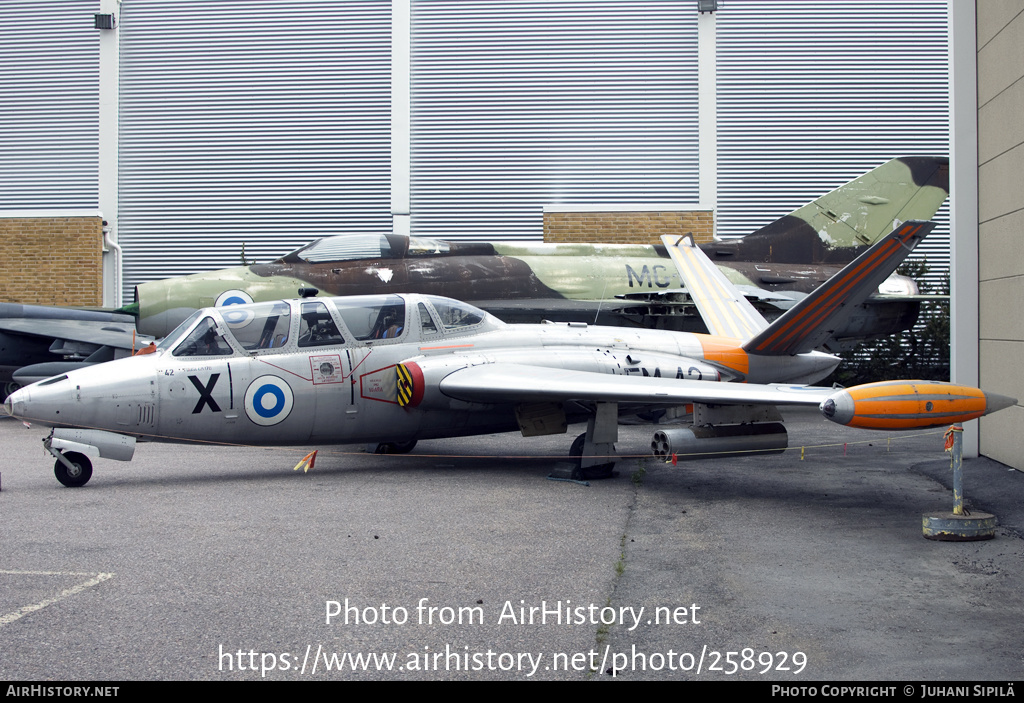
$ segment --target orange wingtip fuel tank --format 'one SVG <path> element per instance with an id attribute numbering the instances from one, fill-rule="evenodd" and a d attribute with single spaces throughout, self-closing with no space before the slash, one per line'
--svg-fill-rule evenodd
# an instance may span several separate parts
<path id="1" fill-rule="evenodd" d="M 1016 404 L 1016 399 L 992 393 L 988 393 L 976 388 L 942 382 L 910 380 L 871 383 L 837 391 L 820 404 L 819 408 L 825 417 L 840 424 L 867 429 L 896 430 L 942 427 L 976 418 Z"/>

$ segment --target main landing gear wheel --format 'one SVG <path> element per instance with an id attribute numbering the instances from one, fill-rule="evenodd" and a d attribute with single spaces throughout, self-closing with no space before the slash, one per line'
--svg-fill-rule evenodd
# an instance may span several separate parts
<path id="1" fill-rule="evenodd" d="M 88 457 L 78 452 L 63 452 L 63 457 L 71 463 L 74 468 L 70 469 L 59 459 L 55 462 L 54 471 L 57 480 L 66 487 L 80 487 L 84 485 L 90 480 L 92 473 L 92 465 Z"/>
<path id="2" fill-rule="evenodd" d="M 417 440 L 410 440 L 405 442 L 380 443 L 377 446 L 374 453 L 379 454 L 404 454 L 413 450 L 417 444 Z"/>
<path id="3" fill-rule="evenodd" d="M 613 471 L 615 462 L 597 465 L 582 467 L 584 449 L 586 438 L 586 432 L 578 436 L 573 442 L 570 448 L 569 457 L 574 465 L 573 477 L 577 480 L 596 480 L 612 478 L 618 474 Z"/>

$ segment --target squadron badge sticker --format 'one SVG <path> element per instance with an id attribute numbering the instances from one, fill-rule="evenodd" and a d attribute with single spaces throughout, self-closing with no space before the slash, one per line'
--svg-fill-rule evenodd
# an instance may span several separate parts
<path id="1" fill-rule="evenodd" d="M 341 355 L 314 355 L 309 358 L 312 375 L 312 381 L 314 385 L 334 383 L 340 383 L 345 380 L 342 373 Z"/>

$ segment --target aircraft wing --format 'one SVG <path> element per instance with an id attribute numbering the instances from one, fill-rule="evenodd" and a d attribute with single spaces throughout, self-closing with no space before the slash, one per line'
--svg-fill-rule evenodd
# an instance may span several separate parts
<path id="1" fill-rule="evenodd" d="M 16 334 L 33 336 L 57 340 L 66 340 L 101 346 L 108 346 L 132 350 L 134 325 L 71 319 L 59 320 L 45 320 L 18 318 L 14 319 L 0 318 L 0 331 Z M 153 338 L 136 336 L 136 349 L 151 342 Z"/>
<path id="2" fill-rule="evenodd" d="M 100 362 L 127 355 L 153 341 L 151 337 L 135 334 L 134 318 L 119 313 L 7 303 L 0 303 L 0 382 L 7 383 L 13 381 L 23 384 L 65 371 L 74 364 Z M 57 371 L 54 363 L 63 364 Z"/>
<path id="3" fill-rule="evenodd" d="M 834 393 L 835 389 L 788 384 L 747 384 L 610 374 L 549 368 L 524 364 L 495 363 L 466 367 L 447 375 L 440 383 L 440 391 L 449 397 L 470 402 L 501 403 L 576 401 L 601 401 L 643 405 L 679 405 L 688 403 L 793 405 L 816 406 Z"/>

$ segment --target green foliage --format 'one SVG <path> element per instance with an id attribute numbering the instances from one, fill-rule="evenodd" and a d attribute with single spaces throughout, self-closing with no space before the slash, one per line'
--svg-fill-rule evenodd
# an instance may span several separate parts
<path id="1" fill-rule="evenodd" d="M 631 481 L 634 486 L 638 487 L 642 485 L 644 477 L 646 473 L 646 469 L 641 459 L 639 463 L 639 467 L 631 476 Z"/>
<path id="2" fill-rule="evenodd" d="M 853 350 L 841 353 L 843 363 L 822 385 L 834 383 L 847 387 L 864 383 L 896 379 L 920 379 L 948 381 L 950 369 L 950 349 L 949 301 L 945 300 L 923 302 L 917 323 L 911 330 L 862 344 Z M 922 280 L 928 269 L 926 261 L 908 261 L 897 272 L 917 280 L 922 294 L 948 295 L 950 290 L 948 272 L 936 290 Z"/>

